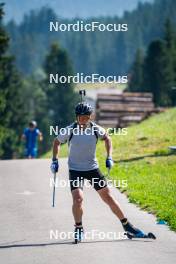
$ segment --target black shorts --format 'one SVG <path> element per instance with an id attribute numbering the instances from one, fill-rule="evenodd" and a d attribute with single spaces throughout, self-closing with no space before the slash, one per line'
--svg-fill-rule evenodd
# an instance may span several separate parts
<path id="1" fill-rule="evenodd" d="M 95 169 L 93 170 L 85 171 L 81 171 L 69 170 L 69 178 L 71 191 L 72 191 L 78 188 L 83 189 L 84 181 L 84 179 L 87 179 L 91 185 L 95 188 L 96 191 L 100 190 L 105 187 L 107 187 L 107 184 L 105 176 L 101 173 L 99 169 Z"/>

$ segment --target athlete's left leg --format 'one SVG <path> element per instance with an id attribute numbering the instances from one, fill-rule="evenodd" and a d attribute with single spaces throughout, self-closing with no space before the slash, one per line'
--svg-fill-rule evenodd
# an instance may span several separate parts
<path id="1" fill-rule="evenodd" d="M 98 193 L 104 202 L 109 205 L 110 208 L 115 215 L 121 220 L 125 218 L 124 214 L 121 208 L 120 207 L 120 206 L 116 200 L 112 195 L 109 188 L 107 187 L 105 187 L 99 190 L 97 190 Z"/>
<path id="2" fill-rule="evenodd" d="M 125 231 L 132 234 L 132 235 L 144 237 L 142 236 L 144 235 L 142 231 L 134 227 L 128 220 L 125 216 L 120 206 L 114 197 L 113 197 L 111 192 L 107 185 L 106 179 L 99 169 L 96 169 L 88 173 L 90 175 L 87 178 L 91 183 L 102 199 L 110 208 L 112 211 L 117 217 L 120 220 Z"/>
<path id="3" fill-rule="evenodd" d="M 107 187 L 105 187 L 97 191 L 104 202 L 108 204 L 112 211 L 119 219 L 120 220 L 125 231 L 136 237 L 144 237 L 145 235 L 141 230 L 135 227 L 129 222 L 127 218 L 125 218 L 124 214 L 118 203 L 112 195 L 109 188 Z M 152 233 L 152 239 L 153 237 L 155 238 Z"/>

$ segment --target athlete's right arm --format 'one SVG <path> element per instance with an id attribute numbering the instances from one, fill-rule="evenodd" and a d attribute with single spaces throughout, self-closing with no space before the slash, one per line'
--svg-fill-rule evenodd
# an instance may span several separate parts
<path id="1" fill-rule="evenodd" d="M 55 138 L 53 144 L 53 160 L 56 160 L 57 159 L 60 152 L 60 146 L 61 144 L 59 140 L 57 139 L 59 138 Z"/>

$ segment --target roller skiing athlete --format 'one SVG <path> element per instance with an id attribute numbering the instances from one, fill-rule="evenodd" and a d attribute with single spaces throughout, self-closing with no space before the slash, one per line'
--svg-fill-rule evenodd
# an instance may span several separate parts
<path id="1" fill-rule="evenodd" d="M 85 97 L 85 90 L 81 90 L 80 92 L 82 99 L 80 103 L 78 103 L 75 109 L 76 122 L 65 128 L 66 133 L 62 134 L 60 132 L 53 142 L 53 156 L 52 158 L 51 171 L 57 174 L 59 167 L 58 157 L 61 144 L 67 142 L 69 147 L 68 163 L 69 169 L 69 174 L 70 186 L 73 200 L 72 211 L 75 223 L 75 229 L 74 234 L 75 243 L 81 242 L 84 232 L 82 223 L 83 207 L 82 205 L 83 201 L 83 183 L 85 178 L 90 182 L 104 202 L 109 206 L 112 211 L 121 222 L 126 235 L 129 239 L 136 238 L 150 238 L 155 239 L 155 237 L 152 233 L 146 234 L 139 229 L 133 226 L 128 220 L 118 203 L 112 195 L 107 183 L 105 176 L 101 172 L 96 157 L 96 144 L 99 139 L 104 141 L 107 155 L 106 160 L 106 166 L 109 171 L 113 167 L 112 151 L 112 143 L 109 136 L 102 127 L 91 121 L 92 119 L 93 110 L 92 106 L 83 100 L 83 94 Z M 74 129 L 78 129 L 79 133 L 74 133 Z"/>

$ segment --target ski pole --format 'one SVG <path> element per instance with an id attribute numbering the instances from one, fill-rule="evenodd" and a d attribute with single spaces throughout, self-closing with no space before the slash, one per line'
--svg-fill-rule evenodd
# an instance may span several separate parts
<path id="1" fill-rule="evenodd" d="M 53 192 L 53 196 L 52 207 L 56 206 L 55 205 L 55 191 L 56 177 L 56 171 L 54 174 L 54 181 Z"/>
<path id="2" fill-rule="evenodd" d="M 110 168 L 108 168 L 107 171 L 108 171 L 107 176 L 108 179 L 110 175 Z"/>

